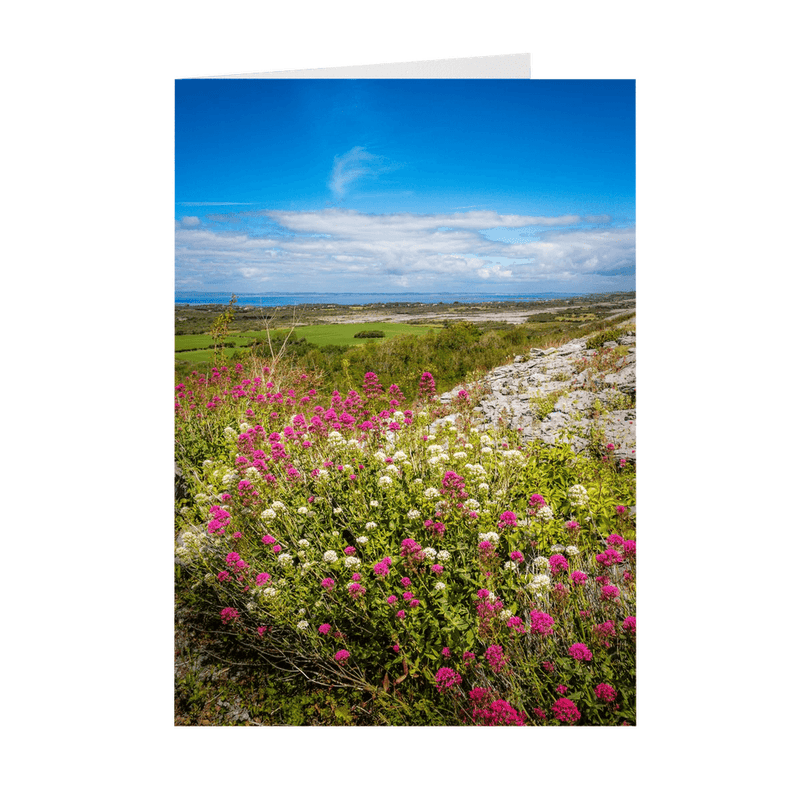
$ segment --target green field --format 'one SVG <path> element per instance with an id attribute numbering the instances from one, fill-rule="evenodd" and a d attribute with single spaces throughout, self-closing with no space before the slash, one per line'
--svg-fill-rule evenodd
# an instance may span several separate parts
<path id="1" fill-rule="evenodd" d="M 299 326 L 294 329 L 294 334 L 298 339 L 302 338 L 319 347 L 330 344 L 350 346 L 362 346 L 368 342 L 381 342 L 403 334 L 421 335 L 438 326 L 426 326 L 401 323 L 346 323 L 321 325 Z M 181 360 L 199 363 L 207 361 L 214 346 L 213 338 L 206 334 L 175 335 L 175 353 Z M 266 342 L 266 331 L 261 331 L 229 332 L 225 339 L 225 348 L 228 353 L 235 347 L 246 348 L 255 340 Z M 353 336 L 360 331 L 382 330 L 386 336 L 381 339 L 357 339 Z M 273 343 L 280 344 L 290 329 L 277 329 L 270 333 Z"/>

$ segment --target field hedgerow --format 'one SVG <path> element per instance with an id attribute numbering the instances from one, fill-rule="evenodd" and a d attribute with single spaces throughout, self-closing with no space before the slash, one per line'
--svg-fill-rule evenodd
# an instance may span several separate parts
<path id="1" fill-rule="evenodd" d="M 490 725 L 614 725 L 635 723 L 636 563 L 633 466 L 573 454 L 567 445 L 520 444 L 509 431 L 480 431 L 470 425 L 468 400 L 460 398 L 457 423 L 436 421 L 435 381 L 429 373 L 419 378 L 419 398 L 410 404 L 393 384 L 386 390 L 376 374 L 366 374 L 362 390 L 320 397 L 313 375 L 250 373 L 238 365 L 191 377 L 176 387 L 176 458 L 192 490 L 178 502 L 176 556 L 179 597 L 208 620 L 208 628 L 234 637 L 266 662 L 320 686 L 413 697 L 435 710 L 437 724 Z"/>

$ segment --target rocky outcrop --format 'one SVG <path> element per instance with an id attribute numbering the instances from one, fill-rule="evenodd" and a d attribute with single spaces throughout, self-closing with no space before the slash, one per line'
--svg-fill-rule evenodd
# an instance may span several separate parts
<path id="1" fill-rule="evenodd" d="M 518 429 L 524 440 L 538 439 L 551 444 L 567 437 L 576 453 L 591 446 L 614 445 L 614 454 L 629 461 L 636 461 L 635 403 L 636 391 L 635 370 L 636 342 L 632 319 L 622 325 L 619 331 L 609 331 L 609 338 L 599 349 L 587 349 L 588 337 L 577 339 L 557 348 L 533 349 L 526 355 L 516 356 L 514 363 L 493 369 L 474 387 L 458 386 L 439 397 L 442 404 L 456 400 L 459 391 L 468 388 L 483 394 L 473 413 L 481 428 L 496 426 Z"/>

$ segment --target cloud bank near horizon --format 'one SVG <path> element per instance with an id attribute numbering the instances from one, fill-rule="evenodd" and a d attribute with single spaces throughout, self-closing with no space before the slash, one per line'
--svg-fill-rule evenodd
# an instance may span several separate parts
<path id="1" fill-rule="evenodd" d="M 213 220 L 185 217 L 175 223 L 177 290 L 290 291 L 302 287 L 308 291 L 343 291 L 358 287 L 358 291 L 482 291 L 486 293 L 512 291 L 612 291 L 632 289 L 635 270 L 635 227 L 613 228 L 607 216 L 583 218 L 576 215 L 545 217 L 478 211 L 432 214 L 395 213 L 369 214 L 346 209 L 328 209 L 317 211 L 266 210 L 253 213 L 266 224 L 266 233 L 247 227 L 237 230 Z M 351 171 L 360 169 L 358 160 L 344 163 L 335 185 L 345 191 Z M 513 242 L 496 241 L 483 232 L 498 229 L 514 232 Z M 601 227 L 576 227 L 600 223 Z"/>

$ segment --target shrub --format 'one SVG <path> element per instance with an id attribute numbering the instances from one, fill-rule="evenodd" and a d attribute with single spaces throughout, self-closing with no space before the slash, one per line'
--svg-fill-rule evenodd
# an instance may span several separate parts
<path id="1" fill-rule="evenodd" d="M 385 338 L 385 332 L 381 330 L 366 330 L 364 331 L 360 331 L 354 334 L 354 338 L 358 338 L 362 339 L 369 338 Z"/>

